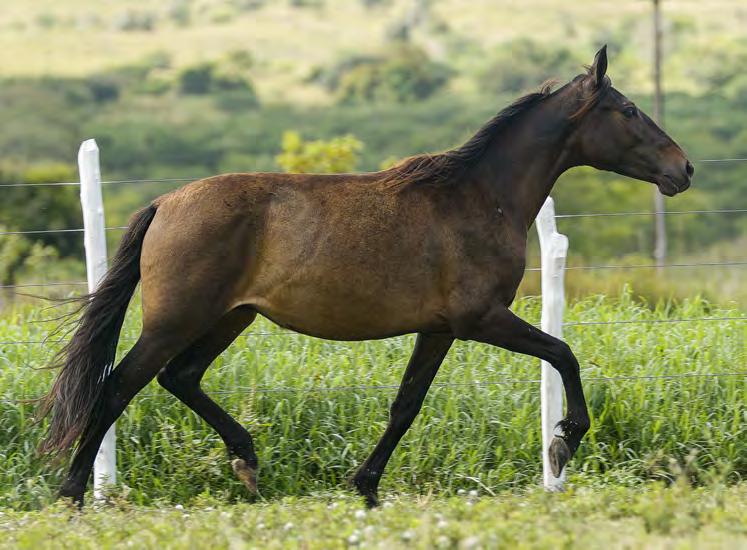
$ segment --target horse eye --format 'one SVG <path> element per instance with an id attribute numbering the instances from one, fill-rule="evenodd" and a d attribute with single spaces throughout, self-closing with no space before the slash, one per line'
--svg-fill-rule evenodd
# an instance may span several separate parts
<path id="1" fill-rule="evenodd" d="M 636 107 L 632 106 L 628 106 L 630 107 L 626 107 L 623 111 L 623 115 L 627 118 L 632 118 L 636 115 L 637 111 Z"/>

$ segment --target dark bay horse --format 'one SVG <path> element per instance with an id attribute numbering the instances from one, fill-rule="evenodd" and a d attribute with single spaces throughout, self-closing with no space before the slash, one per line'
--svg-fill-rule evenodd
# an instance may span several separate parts
<path id="1" fill-rule="evenodd" d="M 390 455 L 414 419 L 439 368 L 454 339 L 477 341 L 547 360 L 559 371 L 566 391 L 567 413 L 548 452 L 557 476 L 574 453 L 590 425 L 577 362 L 568 345 L 516 317 L 509 309 L 524 272 L 527 232 L 559 175 L 573 166 L 588 165 L 656 184 L 669 197 L 688 188 L 694 169 L 679 146 L 613 86 L 606 76 L 606 48 L 600 49 L 588 71 L 552 93 L 549 87 L 520 99 L 490 120 L 465 145 L 441 154 L 416 156 L 384 172 L 356 175 L 228 174 L 197 181 L 159 198 L 134 216 L 104 280 L 87 302 L 74 335 L 61 354 L 62 368 L 41 409 L 53 415 L 42 451 L 53 452 L 77 447 L 60 495 L 80 503 L 103 435 L 132 399 L 153 378 L 209 423 L 220 435 L 234 457 L 233 469 L 250 491 L 255 491 L 258 462 L 251 435 L 200 389 L 200 381 L 208 366 L 260 313 L 281 326 L 307 335 L 336 340 L 377 339 L 418 332 L 416 344 L 391 410 L 390 421 L 376 448 L 351 479 L 370 506 L 376 504 L 378 483 Z M 139 339 L 117 367 L 112 370 L 118 337 L 129 301 L 139 280 L 142 284 L 143 327 Z"/>

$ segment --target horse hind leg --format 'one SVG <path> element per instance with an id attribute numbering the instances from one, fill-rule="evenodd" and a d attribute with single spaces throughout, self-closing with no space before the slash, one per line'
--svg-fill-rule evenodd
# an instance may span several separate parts
<path id="1" fill-rule="evenodd" d="M 252 323 L 256 316 L 256 311 L 248 306 L 241 306 L 230 311 L 207 333 L 174 358 L 158 375 L 158 382 L 214 428 L 224 441 L 229 452 L 236 457 L 232 462 L 234 472 L 252 494 L 257 494 L 257 478 L 258 460 L 255 452 L 252 438 L 248 431 L 227 413 L 202 390 L 200 383 L 205 372 L 216 357 L 227 348 L 244 329 Z"/>
<path id="2" fill-rule="evenodd" d="M 136 343 L 106 380 L 98 408 L 81 437 L 67 476 L 61 487 L 59 495 L 64 498 L 69 498 L 82 507 L 85 489 L 92 470 L 95 458 L 104 436 L 113 423 L 122 413 L 131 400 L 147 383 L 151 381 L 166 363 L 173 348 L 159 338 L 143 333 Z"/>

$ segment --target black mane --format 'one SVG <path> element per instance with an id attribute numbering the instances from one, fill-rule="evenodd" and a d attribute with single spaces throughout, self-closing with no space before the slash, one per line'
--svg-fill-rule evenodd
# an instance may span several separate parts
<path id="1" fill-rule="evenodd" d="M 396 187 L 413 184 L 426 183 L 434 185 L 453 183 L 471 167 L 475 165 L 482 157 L 491 141 L 517 117 L 530 109 L 553 93 L 550 84 L 542 86 L 540 91 L 528 94 L 520 98 L 502 110 L 479 129 L 469 140 L 459 147 L 442 153 L 434 154 L 423 154 L 407 158 L 388 170 L 384 181 Z"/>

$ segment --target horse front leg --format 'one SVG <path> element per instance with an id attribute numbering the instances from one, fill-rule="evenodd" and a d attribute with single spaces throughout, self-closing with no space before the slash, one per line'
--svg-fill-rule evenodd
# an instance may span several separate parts
<path id="1" fill-rule="evenodd" d="M 510 351 L 533 356 L 548 362 L 559 372 L 563 382 L 566 398 L 566 417 L 558 423 L 561 433 L 552 440 L 548 453 L 553 474 L 558 477 L 566 464 L 576 451 L 584 435 L 589 430 L 590 422 L 580 377 L 579 364 L 570 348 L 565 342 L 546 333 L 516 316 L 504 305 L 492 309 L 476 321 L 465 322 L 455 332 L 458 339 L 467 339 L 494 345 Z"/>

